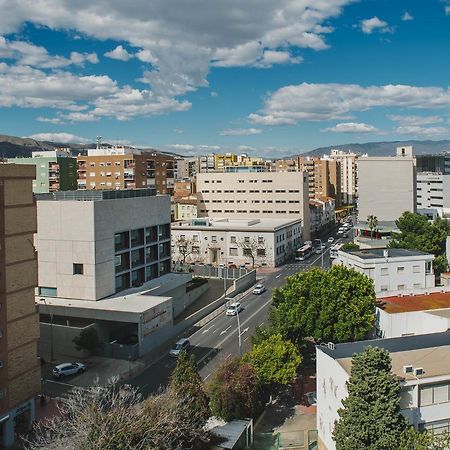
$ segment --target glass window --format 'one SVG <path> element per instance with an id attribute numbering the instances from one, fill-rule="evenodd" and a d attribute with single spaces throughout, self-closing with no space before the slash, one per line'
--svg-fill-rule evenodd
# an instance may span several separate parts
<path id="1" fill-rule="evenodd" d="M 257 256 L 266 256 L 266 251 L 263 247 L 262 249 L 257 249 Z"/>
<path id="2" fill-rule="evenodd" d="M 131 247 L 142 246 L 144 243 L 144 229 L 139 229 L 135 230 L 131 230 L 130 235 L 130 237 Z"/>
<path id="3" fill-rule="evenodd" d="M 441 384 L 443 385 L 438 385 L 434 386 L 433 391 L 433 403 L 435 404 L 440 403 L 444 403 L 449 401 L 449 395 L 448 393 L 449 389 L 449 385 L 447 384 Z"/>
<path id="4" fill-rule="evenodd" d="M 145 253 L 146 263 L 155 262 L 158 258 L 158 248 L 156 244 L 155 245 L 148 247 L 146 247 Z"/>
<path id="5" fill-rule="evenodd" d="M 236 243 L 236 236 L 230 236 L 230 242 L 232 243 Z"/>
<path id="6" fill-rule="evenodd" d="M 232 256 L 238 256 L 238 248 L 230 248 L 229 251 L 229 255 Z"/>
<path id="7" fill-rule="evenodd" d="M 402 266 L 398 267 L 397 268 L 397 273 L 401 273 L 404 272 L 404 267 Z"/>
<path id="8" fill-rule="evenodd" d="M 212 242 L 217 242 L 217 236 L 212 236 L 211 239 Z"/>
<path id="9" fill-rule="evenodd" d="M 146 280 L 148 281 L 150 280 L 158 277 L 158 264 L 152 264 L 154 265 L 147 266 L 146 269 Z"/>
<path id="10" fill-rule="evenodd" d="M 131 276 L 131 283 L 133 287 L 137 287 L 141 286 L 144 282 L 145 272 L 144 268 L 138 270 L 132 271 Z"/>
<path id="11" fill-rule="evenodd" d="M 116 273 L 124 271 L 129 269 L 129 254 L 127 251 L 126 253 L 115 255 L 115 271 Z"/>
<path id="12" fill-rule="evenodd" d="M 131 253 L 131 265 L 133 268 L 144 264 L 144 250 L 142 249 L 136 249 L 138 250 L 133 250 Z"/>
<path id="13" fill-rule="evenodd" d="M 117 252 L 129 248 L 129 233 L 130 232 L 126 231 L 125 232 L 117 233 L 115 235 L 115 251 Z"/>
<path id="14" fill-rule="evenodd" d="M 170 238 L 170 224 L 165 224 L 163 225 L 159 225 L 158 227 L 159 239 L 166 239 Z"/>
<path id="15" fill-rule="evenodd" d="M 40 287 L 39 290 L 39 295 L 45 296 L 48 297 L 57 297 L 57 288 L 51 287 Z"/>
<path id="16" fill-rule="evenodd" d="M 76 275 L 83 275 L 83 264 L 75 263 L 73 265 L 73 274 Z"/>
<path id="17" fill-rule="evenodd" d="M 117 292 L 124 290 L 130 287 L 129 278 L 129 273 L 121 275 L 115 277 L 115 281 L 116 291 Z"/>
<path id="18" fill-rule="evenodd" d="M 425 406 L 433 404 L 433 388 L 432 386 L 430 387 L 422 387 L 420 391 L 420 406 Z"/>
<path id="19" fill-rule="evenodd" d="M 155 242 L 157 241 L 158 233 L 157 226 L 151 226 L 153 227 L 148 227 L 145 229 L 146 243 Z"/>

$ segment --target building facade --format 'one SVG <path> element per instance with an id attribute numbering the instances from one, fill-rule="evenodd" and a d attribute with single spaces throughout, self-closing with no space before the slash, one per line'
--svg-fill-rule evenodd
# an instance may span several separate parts
<path id="1" fill-rule="evenodd" d="M 322 197 L 324 198 L 314 199 L 309 201 L 310 215 L 310 224 L 311 236 L 314 237 L 318 236 L 320 233 L 330 229 L 335 225 L 335 200 L 330 197 Z"/>
<path id="2" fill-rule="evenodd" d="M 174 205 L 174 215 L 175 221 L 188 221 L 197 218 L 197 199 L 195 195 L 190 197 L 180 198 L 175 198 Z"/>
<path id="3" fill-rule="evenodd" d="M 289 259 L 300 245 L 302 238 L 301 220 L 289 219 L 235 219 L 221 218 L 211 219 L 205 218 L 172 224 L 172 244 L 173 260 L 178 261 L 183 261 L 183 255 L 180 251 L 180 246 L 184 246 L 185 241 L 189 242 L 190 252 L 185 262 L 190 263 L 203 263 L 229 266 L 252 265 L 254 256 L 256 266 L 277 266 Z"/>
<path id="4" fill-rule="evenodd" d="M 9 446 L 14 442 L 16 433 L 22 433 L 30 429 L 35 416 L 35 398 L 40 391 L 41 385 L 40 380 L 41 376 L 40 363 L 37 354 L 37 342 L 39 335 L 39 321 L 34 302 L 34 292 L 37 282 L 37 269 L 36 254 L 33 245 L 33 235 L 36 230 L 36 205 L 33 199 L 32 186 L 36 171 L 35 166 L 14 164 L 0 164 L 0 302 L 1 308 L 0 325 L 0 433 L 2 446 Z"/>
<path id="5" fill-rule="evenodd" d="M 308 182 L 308 173 L 300 172 L 283 173 L 279 172 L 253 172 L 251 173 L 197 173 L 197 191 L 198 207 L 197 212 L 199 217 L 224 218 L 236 219 L 243 218 L 280 219 L 302 219 L 303 239 L 308 239 L 310 230 Z"/>
<path id="6" fill-rule="evenodd" d="M 52 151 L 32 152 L 32 158 L 12 158 L 8 160 L 9 163 L 18 164 L 34 165 L 36 169 L 36 177 L 33 181 L 33 193 L 44 193 L 60 191 L 77 190 L 77 162 L 76 158 L 71 156 L 70 149 L 60 149 Z"/>
<path id="7" fill-rule="evenodd" d="M 433 265 L 434 255 L 412 250 L 391 248 L 393 249 L 378 249 L 356 250 L 352 251 L 346 250 L 338 250 L 338 256 L 333 262 L 333 264 L 341 264 L 366 275 L 374 281 L 375 290 L 377 297 L 382 297 L 398 293 L 402 294 L 420 291 L 435 287 L 435 278 L 433 270 Z"/>
<path id="8" fill-rule="evenodd" d="M 438 216 L 443 217 L 448 217 L 450 214 L 450 174 L 446 175 L 438 173 L 424 172 L 417 173 L 416 194 L 416 208 L 418 213 L 434 218 Z"/>

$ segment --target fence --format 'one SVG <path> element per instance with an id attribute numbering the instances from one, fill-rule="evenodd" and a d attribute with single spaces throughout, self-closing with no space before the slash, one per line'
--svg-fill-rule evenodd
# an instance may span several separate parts
<path id="1" fill-rule="evenodd" d="M 259 450 L 318 450 L 318 434 L 317 430 L 295 430 L 293 431 L 285 431 L 274 434 L 270 433 L 255 433 L 254 438 L 254 444 L 253 448 Z"/>
<path id="2" fill-rule="evenodd" d="M 238 279 L 250 271 L 245 268 L 238 268 L 218 267 L 206 265 L 190 265 L 176 264 L 173 269 L 175 272 L 180 271 L 193 273 L 194 276 L 210 278 L 217 278 Z"/>

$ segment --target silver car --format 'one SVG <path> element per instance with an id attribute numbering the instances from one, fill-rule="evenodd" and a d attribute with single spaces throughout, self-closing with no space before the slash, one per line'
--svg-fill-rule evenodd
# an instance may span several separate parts
<path id="1" fill-rule="evenodd" d="M 234 316 L 242 311 L 243 309 L 242 305 L 238 302 L 236 302 L 229 305 L 226 311 L 226 315 L 229 316 Z"/>
<path id="2" fill-rule="evenodd" d="M 79 374 L 83 373 L 86 369 L 86 368 L 85 364 L 77 362 L 75 363 L 63 363 L 58 365 L 54 368 L 52 372 L 54 377 L 57 378 L 62 378 L 70 375 Z"/>

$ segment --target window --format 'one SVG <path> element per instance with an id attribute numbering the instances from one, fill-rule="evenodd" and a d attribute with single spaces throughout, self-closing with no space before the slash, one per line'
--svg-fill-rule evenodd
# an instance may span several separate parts
<path id="1" fill-rule="evenodd" d="M 39 287 L 39 295 L 40 295 L 48 297 L 57 297 L 57 288 L 53 287 Z"/>
<path id="2" fill-rule="evenodd" d="M 129 254 L 127 251 L 126 253 L 120 254 L 115 256 L 115 272 L 118 273 L 127 270 L 129 270 Z"/>
<path id="3" fill-rule="evenodd" d="M 447 382 L 442 384 L 439 384 L 424 386 L 420 389 L 420 406 L 425 406 L 442 403 L 446 403 L 450 401 L 450 386 Z"/>
<path id="4" fill-rule="evenodd" d="M 397 268 L 397 273 L 403 273 L 404 271 L 404 267 L 402 266 L 398 267 Z"/>
<path id="5" fill-rule="evenodd" d="M 215 242 L 213 243 L 217 242 L 217 236 L 212 236 L 211 238 L 211 242 Z"/>
<path id="6" fill-rule="evenodd" d="M 264 244 L 264 238 L 263 236 L 259 236 L 258 239 L 258 244 Z"/>
<path id="7" fill-rule="evenodd" d="M 398 290 L 400 291 L 405 289 L 405 285 L 403 284 L 401 284 L 397 286 L 397 290 Z"/>
<path id="8" fill-rule="evenodd" d="M 230 248 L 229 251 L 229 256 L 238 256 L 238 248 Z"/>
<path id="9" fill-rule="evenodd" d="M 422 286 L 421 283 L 414 283 L 413 286 L 414 289 L 421 289 Z"/>
<path id="10" fill-rule="evenodd" d="M 259 249 L 257 249 L 257 256 L 266 256 L 266 250 L 263 248 Z"/>
<path id="11" fill-rule="evenodd" d="M 230 241 L 231 243 L 235 243 L 237 242 L 236 240 L 236 236 L 230 236 Z"/>
<path id="12" fill-rule="evenodd" d="M 414 265 L 413 268 L 413 273 L 420 273 L 420 266 L 418 265 Z"/>
<path id="13" fill-rule="evenodd" d="M 252 256 L 252 250 L 249 248 L 244 248 L 243 251 L 243 255 L 246 256 Z"/>
<path id="14" fill-rule="evenodd" d="M 380 289 L 381 289 L 382 292 L 384 292 L 388 291 L 388 286 L 386 285 L 382 285 Z"/>
<path id="15" fill-rule="evenodd" d="M 144 229 L 139 229 L 135 230 L 131 230 L 130 235 L 131 247 L 133 247 L 140 246 L 144 244 Z"/>
<path id="16" fill-rule="evenodd" d="M 76 275 L 83 275 L 83 264 L 75 263 L 73 265 L 73 274 Z"/>
<path id="17" fill-rule="evenodd" d="M 381 274 L 382 276 L 386 276 L 389 275 L 389 271 L 388 268 L 381 268 Z"/>
<path id="18" fill-rule="evenodd" d="M 244 243 L 249 243 L 250 241 L 250 237 L 246 236 L 245 238 L 244 236 Z"/>

